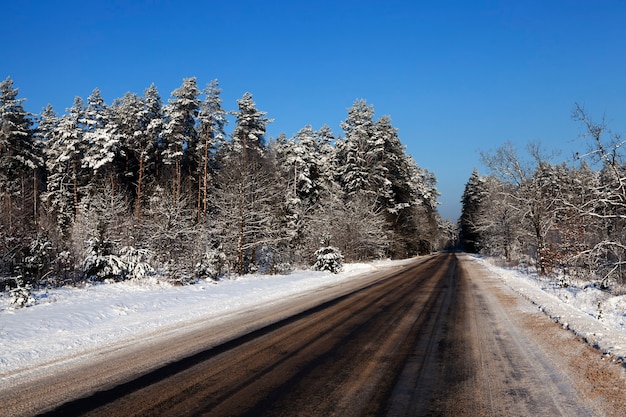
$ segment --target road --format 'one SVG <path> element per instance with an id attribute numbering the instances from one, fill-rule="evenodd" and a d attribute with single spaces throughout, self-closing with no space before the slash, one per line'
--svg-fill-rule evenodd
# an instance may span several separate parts
<path id="1" fill-rule="evenodd" d="M 61 376 L 14 391 L 15 416 L 48 408 L 47 415 L 134 416 L 571 416 L 624 415 L 626 408 L 623 397 L 624 382 L 616 365 L 602 363 L 600 355 L 529 307 L 461 255 L 444 254 L 416 259 L 413 263 L 363 281 L 362 285 L 296 314 L 242 333 L 230 341 L 202 348 L 202 340 L 214 338 L 215 328 L 137 352 L 108 358 L 108 368 L 136 368 L 138 363 L 154 361 L 176 348 L 193 345 L 185 354 L 159 367 L 147 365 L 120 380 L 105 371 L 106 361 L 93 368 L 75 369 Z M 53 395 L 71 391 L 65 403 L 29 400 L 25 397 Z M 75 390 L 74 385 L 90 385 L 89 390 Z M 17 404 L 30 401 L 29 405 L 18 410 Z M 100 386 L 85 383 L 100 379 Z M 5 405 L 9 400 L 0 396 Z"/>

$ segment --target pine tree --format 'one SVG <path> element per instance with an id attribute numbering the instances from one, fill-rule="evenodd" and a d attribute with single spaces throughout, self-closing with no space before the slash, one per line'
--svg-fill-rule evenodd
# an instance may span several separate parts
<path id="1" fill-rule="evenodd" d="M 35 135 L 42 157 L 43 165 L 42 163 L 43 180 L 40 186 L 41 194 L 41 198 L 42 202 L 46 193 L 46 186 L 50 174 L 48 171 L 48 149 L 53 142 L 58 128 L 59 119 L 51 104 L 48 104 L 42 111 L 38 118 L 38 122 L 35 131 Z"/>
<path id="2" fill-rule="evenodd" d="M 375 187 L 371 180 L 371 167 L 368 162 L 369 153 L 372 145 L 371 141 L 374 135 L 375 123 L 373 119 L 374 109 L 363 100 L 357 100 L 349 110 L 347 119 L 341 123 L 341 127 L 344 131 L 345 137 L 336 144 L 336 156 L 337 180 L 346 194 L 350 196 L 358 192 L 372 193 Z"/>
<path id="3" fill-rule="evenodd" d="M 265 117 L 266 113 L 257 110 L 250 94 L 246 93 L 238 102 L 239 111 L 233 113 L 236 117 L 236 125 L 232 135 L 231 142 L 222 148 L 217 156 L 218 168 L 216 182 L 216 204 L 218 212 L 218 231 L 225 250 L 234 256 L 229 262 L 238 274 L 244 274 L 255 270 L 262 259 L 272 259 L 268 263 L 275 264 L 279 244 L 284 238 L 278 224 L 277 204 L 280 200 L 274 166 L 268 156 L 264 143 L 265 127 L 271 120 Z"/>
<path id="4" fill-rule="evenodd" d="M 391 256 L 411 256 L 419 252 L 428 252 L 438 231 L 436 209 L 437 201 L 436 180 L 432 174 L 418 167 L 411 157 L 407 155 L 398 135 L 397 129 L 392 125 L 390 117 L 384 116 L 375 122 L 373 107 L 366 104 L 365 100 L 357 100 L 348 111 L 348 117 L 341 125 L 346 135 L 335 147 L 336 178 L 349 202 L 358 195 L 368 195 L 367 199 L 361 196 L 357 206 L 361 208 L 364 199 L 372 204 L 372 212 L 385 217 L 387 224 L 386 232 L 394 233 L 393 245 L 389 247 Z"/>
<path id="5" fill-rule="evenodd" d="M 59 123 L 58 130 L 59 137 L 56 143 L 59 152 L 55 162 L 59 163 L 62 175 L 68 175 L 71 182 L 74 216 L 78 215 L 79 204 L 85 194 L 85 187 L 88 183 L 90 177 L 90 173 L 85 164 L 85 156 L 89 146 L 85 136 L 85 130 L 82 123 L 84 119 L 85 109 L 82 98 L 76 97 L 74 104 L 62 118 Z M 61 179 L 64 183 L 66 178 Z M 52 183 L 53 186 L 57 184 Z"/>
<path id="6" fill-rule="evenodd" d="M 184 79 L 182 86 L 172 92 L 173 97 L 165 108 L 165 122 L 162 137 L 164 144 L 162 156 L 164 165 L 173 168 L 172 181 L 174 193 L 178 198 L 181 194 L 181 190 L 184 174 L 195 171 L 198 162 L 189 156 L 194 154 L 197 145 L 198 135 L 196 129 L 196 120 L 201 104 L 198 98 L 200 94 L 195 77 Z"/>
<path id="7" fill-rule="evenodd" d="M 83 135 L 86 145 L 86 149 L 84 154 L 83 165 L 90 169 L 89 189 L 92 194 L 106 181 L 112 193 L 119 185 L 115 163 L 121 157 L 121 137 L 119 127 L 112 119 L 111 111 L 104 101 L 98 88 L 95 88 L 87 100 L 87 104 L 81 121 L 84 131 Z"/>
<path id="8" fill-rule="evenodd" d="M 206 216 L 208 208 L 209 184 L 215 164 L 214 155 L 217 149 L 224 143 L 226 136 L 224 129 L 228 121 L 226 117 L 227 113 L 222 107 L 221 91 L 217 80 L 213 80 L 204 90 L 205 96 L 205 100 L 202 105 L 198 119 L 200 124 L 199 129 L 199 136 L 198 143 L 195 150 L 195 159 L 198 161 L 196 174 L 198 186 L 197 207 L 197 216 L 199 221 L 201 215 Z"/>
<path id="9" fill-rule="evenodd" d="M 40 141 L 44 146 L 51 140 L 56 131 L 59 121 L 59 119 L 51 104 L 48 104 L 43 110 L 38 119 L 37 127 L 35 131 L 35 135 L 36 139 Z"/>
<path id="10" fill-rule="evenodd" d="M 314 206 L 319 199 L 320 191 L 322 184 L 320 183 L 322 170 L 318 153 L 318 143 L 317 132 L 309 125 L 297 132 L 295 136 L 286 143 L 283 159 L 281 165 L 286 174 L 287 180 L 293 192 L 292 197 L 300 200 L 308 207 Z"/>
<path id="11" fill-rule="evenodd" d="M 133 93 L 128 93 L 121 99 L 115 102 L 113 108 L 114 118 L 122 143 L 122 150 L 126 157 L 124 172 L 124 177 L 131 187 L 135 189 L 134 197 L 135 201 L 134 212 L 137 217 L 141 215 L 143 190 L 147 178 L 152 180 L 156 175 L 156 160 L 162 121 L 161 102 L 156 88 L 152 84 L 145 92 L 144 97 L 140 97 Z"/>
<path id="12" fill-rule="evenodd" d="M 258 111 L 250 93 L 246 92 L 237 102 L 238 106 L 238 110 L 230 113 L 236 117 L 236 125 L 232 134 L 232 139 L 230 145 L 233 153 L 241 155 L 244 162 L 249 159 L 262 155 L 265 148 L 265 141 L 266 125 L 274 120 L 264 117 L 268 113 Z"/>
<path id="13" fill-rule="evenodd" d="M 481 235 L 479 231 L 480 219 L 482 215 L 483 205 L 486 195 L 486 191 L 484 181 L 479 175 L 478 171 L 475 167 L 465 187 L 461 201 L 462 205 L 462 213 L 459 221 L 460 223 L 461 243 L 468 252 L 475 253 L 480 252 L 482 245 Z"/>
<path id="14" fill-rule="evenodd" d="M 0 84 L 0 274 L 9 274 L 23 281 L 25 258 L 28 254 L 29 241 L 34 237 L 34 228 L 38 212 L 38 196 L 40 176 L 40 168 L 43 162 L 39 149 L 34 139 L 32 116 L 23 109 L 23 99 L 18 98 L 18 90 L 13 87 L 13 81 L 9 77 Z"/>
<path id="15" fill-rule="evenodd" d="M 13 220 L 14 210 L 19 210 L 24 218 L 20 221 L 25 221 L 28 217 L 35 219 L 37 212 L 39 169 L 43 164 L 42 156 L 34 138 L 32 115 L 24 110 L 22 104 L 24 100 L 18 98 L 18 89 L 13 88 L 13 80 L 9 77 L 0 84 L 0 197 L 8 223 L 8 229 L 12 230 L 16 225 Z"/>
<path id="16" fill-rule="evenodd" d="M 383 178 L 383 182 L 379 186 L 379 201 L 389 215 L 396 216 L 404 209 L 415 203 L 415 197 L 412 191 L 413 178 L 411 178 L 411 171 L 410 164 L 406 156 L 405 149 L 398 136 L 398 130 L 392 125 L 390 116 L 382 116 L 376 123 L 375 141 L 379 160 L 379 175 Z"/>
<path id="17" fill-rule="evenodd" d="M 83 164 L 88 147 L 85 137 L 82 122 L 84 118 L 84 110 L 83 101 L 80 97 L 76 97 L 73 105 L 66 114 L 61 117 L 57 126 L 56 132 L 46 148 L 48 177 L 46 193 L 46 198 L 56 211 L 60 226 L 64 228 L 69 226 L 68 222 L 78 214 L 79 204 L 85 193 L 85 188 L 89 178 L 89 171 Z M 65 201 L 69 195 L 72 201 Z"/>
<path id="18" fill-rule="evenodd" d="M 327 181 L 334 178 L 334 168 L 333 164 L 334 152 L 333 144 L 336 139 L 331 129 L 328 125 L 324 125 L 315 133 L 315 150 L 318 157 L 318 164 L 320 168 L 320 177 L 323 177 Z"/>
<path id="19" fill-rule="evenodd" d="M 156 87 L 152 84 L 144 93 L 145 104 L 144 111 L 141 115 L 143 131 L 145 134 L 144 144 L 143 157 L 139 159 L 144 161 L 139 168 L 139 175 L 142 179 L 141 184 L 144 183 L 143 179 L 146 175 L 154 180 L 159 178 L 159 144 L 161 140 L 164 122 L 163 117 L 163 111 L 161 98 Z M 137 203 L 141 205 L 142 190 L 138 188 L 137 199 Z"/>

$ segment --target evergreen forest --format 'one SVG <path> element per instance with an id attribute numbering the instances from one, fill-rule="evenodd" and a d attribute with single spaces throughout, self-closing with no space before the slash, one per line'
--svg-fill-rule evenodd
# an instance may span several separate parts
<path id="1" fill-rule="evenodd" d="M 225 110 L 217 79 L 200 88 L 195 78 L 186 78 L 165 103 L 153 84 L 141 94 L 131 93 L 106 104 L 97 88 L 84 100 L 80 97 L 61 115 L 49 105 L 36 115 L 26 111 L 10 76 L 0 84 L 0 289 L 13 291 L 94 281 L 141 279 L 151 276 L 179 284 L 257 272 L 283 273 L 297 267 L 320 266 L 317 257 L 329 255 L 338 262 L 410 257 L 442 248 L 454 233 L 454 227 L 438 218 L 436 178 L 408 155 L 389 116 L 375 118 L 373 106 L 356 99 L 341 125 L 342 135 L 337 135 L 327 126 L 305 126 L 292 137 L 266 138 L 266 126 L 274 121 L 257 108 L 249 92 L 233 103 L 235 110 Z"/>

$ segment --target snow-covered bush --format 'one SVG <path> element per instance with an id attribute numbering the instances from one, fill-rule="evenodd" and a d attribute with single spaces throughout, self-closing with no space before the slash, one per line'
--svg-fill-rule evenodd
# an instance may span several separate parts
<path id="1" fill-rule="evenodd" d="M 313 269 L 320 271 L 329 271 L 333 273 L 337 273 L 341 271 L 343 264 L 344 259 L 343 256 L 338 248 L 331 246 L 327 246 L 321 248 L 316 251 L 314 255 L 316 259 Z"/>
<path id="2" fill-rule="evenodd" d="M 112 253 L 112 242 L 95 237 L 87 241 L 87 249 L 85 258 L 83 262 L 83 270 L 87 278 L 102 281 L 109 279 L 118 280 L 122 277 L 125 271 L 125 267 L 124 263 L 120 257 Z"/>
<path id="3" fill-rule="evenodd" d="M 17 287 L 9 290 L 10 299 L 10 303 L 20 308 L 29 306 L 35 304 L 36 300 L 31 292 L 32 287 L 29 283 L 25 283 L 22 277 L 18 275 L 15 279 Z"/>
<path id="4" fill-rule="evenodd" d="M 214 249 L 208 249 L 202 256 L 199 261 L 195 266 L 195 272 L 198 277 L 202 279 L 207 279 L 218 280 L 219 277 L 223 272 L 226 260 L 226 256 L 221 247 Z"/>
<path id="5" fill-rule="evenodd" d="M 147 249 L 138 249 L 131 246 L 125 246 L 120 251 L 120 259 L 123 264 L 124 269 L 123 274 L 125 279 L 137 279 L 135 280 L 143 279 L 150 275 L 154 274 L 155 270 L 150 263 L 152 256 L 152 252 Z"/>
<path id="6" fill-rule="evenodd" d="M 51 262 L 51 266 L 53 273 L 47 276 L 46 281 L 47 285 L 58 286 L 68 282 L 74 282 L 78 279 L 79 269 L 75 267 L 77 263 L 76 259 L 71 251 L 67 250 L 62 250 L 56 254 L 56 257 Z"/>
<path id="7" fill-rule="evenodd" d="M 38 236 L 32 240 L 28 247 L 26 255 L 23 262 L 23 280 L 28 283 L 38 283 L 42 276 L 46 273 L 50 266 L 52 249 L 52 243 L 43 237 Z"/>

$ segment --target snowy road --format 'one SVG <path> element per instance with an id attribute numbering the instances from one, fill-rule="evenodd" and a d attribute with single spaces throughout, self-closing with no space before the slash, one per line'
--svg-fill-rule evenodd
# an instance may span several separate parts
<path id="1" fill-rule="evenodd" d="M 292 298 L 280 304 L 243 311 L 219 324 L 205 325 L 146 341 L 140 346 L 122 346 L 102 352 L 102 360 L 78 364 L 54 375 L 14 384 L 10 390 L 0 388 L 0 409 L 7 415 L 30 415 L 66 400 L 83 397 L 52 411 L 49 415 L 256 415 L 384 415 L 403 416 L 407 415 L 616 416 L 626 413 L 624 394 L 626 381 L 618 366 L 602 360 L 599 354 L 536 310 L 478 264 L 450 254 L 418 259 L 415 263 L 352 282 Z"/>

